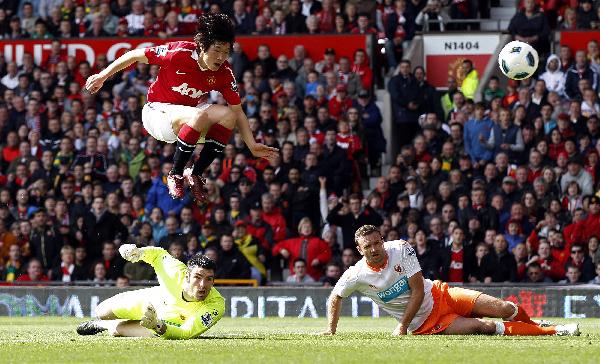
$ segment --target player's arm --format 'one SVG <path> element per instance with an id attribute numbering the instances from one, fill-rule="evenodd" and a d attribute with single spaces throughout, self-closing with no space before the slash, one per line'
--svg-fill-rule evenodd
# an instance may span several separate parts
<path id="1" fill-rule="evenodd" d="M 424 289 L 424 280 L 421 272 L 417 272 L 408 279 L 408 283 L 410 288 L 411 294 L 402 319 L 395 329 L 392 335 L 406 335 L 409 325 L 412 321 L 420 308 L 423 302 L 425 294 Z"/>
<path id="2" fill-rule="evenodd" d="M 169 339 L 191 339 L 199 336 L 216 324 L 223 316 L 225 309 L 224 299 L 222 297 L 214 298 L 214 302 L 208 304 L 194 316 L 187 319 L 184 322 L 181 326 L 176 326 L 165 322 L 163 333 L 157 332 L 162 338 Z"/>
<path id="3" fill-rule="evenodd" d="M 167 289 L 171 289 L 170 284 L 172 283 L 176 285 L 173 289 L 177 291 L 181 289 L 178 284 L 180 274 L 184 274 L 186 268 L 185 264 L 174 258 L 163 248 L 155 247 L 148 247 L 138 248 L 133 244 L 124 244 L 118 249 L 123 258 L 131 262 L 143 261 L 151 265 L 154 269 L 157 275 L 160 284 L 166 286 Z"/>
<path id="4" fill-rule="evenodd" d="M 145 49 L 135 49 L 129 51 L 122 55 L 110 64 L 109 66 L 99 73 L 91 76 L 87 79 L 85 87 L 89 92 L 93 94 L 100 90 L 106 80 L 116 73 L 130 66 L 136 62 L 149 63 L 148 59 L 145 54 Z"/>
<path id="5" fill-rule="evenodd" d="M 328 329 L 322 334 L 327 335 L 334 335 L 336 332 L 341 308 L 342 300 L 343 298 L 334 293 L 332 293 L 328 301 L 327 307 L 328 321 Z"/>
<path id="6" fill-rule="evenodd" d="M 236 124 L 244 142 L 255 157 L 263 158 L 271 160 L 277 157 L 279 152 L 278 148 L 269 147 L 261 143 L 257 143 L 250 128 L 248 120 L 246 115 L 240 103 L 237 105 L 229 105 L 230 109 L 236 114 Z"/>

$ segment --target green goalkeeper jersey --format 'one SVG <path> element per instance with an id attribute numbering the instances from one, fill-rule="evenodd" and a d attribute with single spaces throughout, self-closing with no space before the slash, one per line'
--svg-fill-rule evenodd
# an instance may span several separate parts
<path id="1" fill-rule="evenodd" d="M 160 286 L 152 289 L 156 291 L 156 295 L 149 297 L 155 308 L 159 318 L 166 323 L 167 328 L 162 337 L 169 339 L 187 339 L 197 337 L 206 331 L 222 318 L 225 310 L 225 304 L 224 299 L 218 291 L 213 287 L 204 301 L 191 302 L 184 300 L 182 294 L 187 265 L 172 257 L 165 249 L 154 247 L 143 247 L 141 259 L 153 267 L 157 275 Z"/>

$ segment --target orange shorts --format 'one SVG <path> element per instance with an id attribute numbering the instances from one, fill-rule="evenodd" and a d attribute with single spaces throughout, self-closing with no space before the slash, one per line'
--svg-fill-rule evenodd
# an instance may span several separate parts
<path id="1" fill-rule="evenodd" d="M 458 287 L 449 288 L 447 283 L 436 280 L 433 284 L 431 292 L 433 297 L 434 302 L 432 310 L 430 314 L 423 324 L 416 330 L 412 333 L 417 335 L 428 334 L 436 334 L 443 331 L 458 317 L 471 317 L 471 313 L 476 300 L 482 293 L 477 291 Z"/>

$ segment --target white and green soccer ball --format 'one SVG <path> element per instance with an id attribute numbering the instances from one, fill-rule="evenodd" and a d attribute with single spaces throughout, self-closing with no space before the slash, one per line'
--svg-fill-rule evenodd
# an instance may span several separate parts
<path id="1" fill-rule="evenodd" d="M 537 51 L 530 45 L 524 42 L 518 41 L 512 41 L 505 45 L 499 54 L 498 61 L 500 69 L 504 75 L 511 79 L 520 80 L 528 78 L 532 76 L 536 70 L 538 66 L 539 59 Z"/>

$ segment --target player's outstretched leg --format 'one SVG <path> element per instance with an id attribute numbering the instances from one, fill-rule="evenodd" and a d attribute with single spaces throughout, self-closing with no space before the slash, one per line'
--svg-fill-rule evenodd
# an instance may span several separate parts
<path id="1" fill-rule="evenodd" d="M 556 335 L 565 336 L 578 336 L 580 333 L 577 323 L 556 326 L 542 327 L 536 324 L 532 324 L 521 322 L 497 322 L 489 320 L 473 318 L 458 317 L 441 333 L 447 335 L 459 335 L 478 334 L 489 335 L 526 336 Z"/>
<path id="2" fill-rule="evenodd" d="M 502 300 L 486 294 L 481 294 L 476 300 L 471 314 L 476 317 L 484 317 L 501 318 L 507 321 L 518 321 L 530 324 L 537 325 L 537 323 L 533 321 L 522 307 L 511 302 Z"/>

